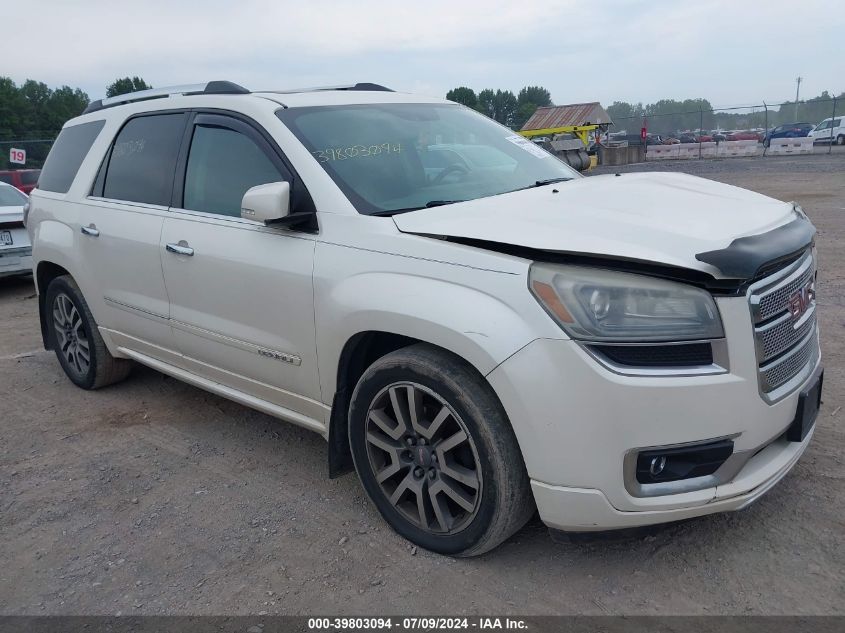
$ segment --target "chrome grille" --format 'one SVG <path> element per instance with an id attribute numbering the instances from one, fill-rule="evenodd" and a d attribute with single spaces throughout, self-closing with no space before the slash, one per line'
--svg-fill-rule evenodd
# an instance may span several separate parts
<path id="1" fill-rule="evenodd" d="M 756 333 L 759 361 L 766 361 L 778 355 L 791 348 L 805 337 L 815 328 L 816 322 L 815 308 L 811 308 L 811 310 L 800 323 L 796 324 L 792 317 L 788 312 L 762 327 L 757 328 Z"/>
<path id="2" fill-rule="evenodd" d="M 798 374 L 814 356 L 814 352 L 818 345 L 814 331 L 801 344 L 784 357 L 777 359 L 769 365 L 765 365 L 760 368 L 761 386 L 765 392 L 770 392 L 782 385 Z"/>
<path id="3" fill-rule="evenodd" d="M 812 280 L 815 270 L 811 255 L 808 255 L 797 262 L 796 276 L 788 275 L 784 281 L 784 285 L 769 290 L 766 294 L 758 295 L 759 303 L 756 312 L 755 322 L 765 321 L 785 311 L 787 304 L 788 297 L 797 290 L 803 287 Z M 764 284 L 769 279 L 778 275 L 778 273 L 766 279 L 759 283 Z M 794 268 L 790 267 L 785 270 Z"/>
<path id="4" fill-rule="evenodd" d="M 805 256 L 751 286 L 749 293 L 749 301 L 754 328 L 760 390 L 765 400 L 773 402 L 790 393 L 813 368 L 818 357 L 818 338 L 815 299 L 797 319 L 791 314 L 789 303 L 796 293 L 814 282 L 815 274 L 815 261 L 809 251 Z"/>

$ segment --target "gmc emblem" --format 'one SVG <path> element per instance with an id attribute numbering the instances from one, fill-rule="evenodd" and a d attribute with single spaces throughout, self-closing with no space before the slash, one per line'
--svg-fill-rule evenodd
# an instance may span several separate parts
<path id="1" fill-rule="evenodd" d="M 815 295 L 814 282 L 810 281 L 807 285 L 797 290 L 788 297 L 787 302 L 787 306 L 793 320 L 798 320 L 811 306 L 815 301 Z"/>

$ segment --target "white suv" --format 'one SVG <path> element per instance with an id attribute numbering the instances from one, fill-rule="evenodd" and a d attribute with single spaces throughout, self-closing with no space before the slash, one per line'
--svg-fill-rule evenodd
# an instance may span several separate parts
<path id="1" fill-rule="evenodd" d="M 313 90 L 252 93 L 227 81 L 107 98 L 65 125 L 47 160 L 28 213 L 44 343 L 55 351 L 67 376 L 81 388 L 96 389 L 126 377 L 132 360 L 314 431 L 326 438 L 331 476 L 355 469 L 374 504 L 397 533 L 428 549 L 457 556 L 490 550 L 519 529 L 535 510 L 552 530 L 594 531 L 665 522 L 746 507 L 790 471 L 810 441 L 822 385 L 815 303 L 814 227 L 797 205 L 683 174 L 647 173 L 583 177 L 546 151 L 470 109 L 444 100 L 397 93 L 373 84 Z"/>
<path id="2" fill-rule="evenodd" d="M 845 121 L 845 116 L 840 116 L 835 118 L 826 118 L 815 127 L 808 135 L 813 138 L 813 143 L 834 143 L 838 145 L 845 145 Z"/>

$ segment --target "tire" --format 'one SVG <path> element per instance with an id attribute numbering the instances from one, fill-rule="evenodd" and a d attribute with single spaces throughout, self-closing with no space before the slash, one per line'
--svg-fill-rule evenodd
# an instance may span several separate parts
<path id="1" fill-rule="evenodd" d="M 67 377 L 76 385 L 87 390 L 97 389 L 124 380 L 133 368 L 130 360 L 114 358 L 107 349 L 86 301 L 73 278 L 66 275 L 53 279 L 46 290 L 45 312 L 49 341 Z"/>
<path id="2" fill-rule="evenodd" d="M 450 353 L 422 343 L 387 354 L 367 369 L 354 389 L 349 414 L 350 445 L 355 466 L 366 492 L 390 526 L 403 537 L 424 548 L 444 555 L 475 556 L 493 549 L 521 528 L 534 513 L 535 507 L 528 476 L 517 441 L 503 407 L 487 382 L 469 363 Z"/>
<path id="3" fill-rule="evenodd" d="M 836 144 L 840 146 L 845 145 L 845 135 L 839 135 L 836 140 Z"/>

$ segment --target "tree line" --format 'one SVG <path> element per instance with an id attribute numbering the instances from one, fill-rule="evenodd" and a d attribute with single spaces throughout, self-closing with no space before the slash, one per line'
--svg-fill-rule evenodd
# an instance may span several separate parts
<path id="1" fill-rule="evenodd" d="M 520 129 L 531 116 L 538 107 L 549 106 L 553 105 L 549 91 L 541 86 L 527 86 L 521 89 L 517 95 L 509 90 L 494 89 L 483 89 L 477 95 L 473 89 L 462 86 L 448 91 L 446 95 L 447 99 L 463 104 L 484 114 L 502 124 L 515 129 Z"/>
<path id="2" fill-rule="evenodd" d="M 710 102 L 704 98 L 681 100 L 664 99 L 648 104 L 616 101 L 606 108 L 617 131 L 625 129 L 630 133 L 638 133 L 645 117 L 649 131 L 662 134 L 669 134 L 677 131 L 703 129 L 707 130 L 718 129 L 728 130 L 773 127 L 784 124 L 801 122 L 815 124 L 833 115 L 834 96 L 825 91 L 820 95 L 797 103 L 789 102 L 768 107 L 768 113 L 762 104 L 737 111 L 714 111 Z M 836 97 L 836 113 L 845 115 L 845 91 Z"/>
<path id="3" fill-rule="evenodd" d="M 90 102 L 89 96 L 79 88 L 73 88 L 67 85 L 52 89 L 44 83 L 29 79 L 19 86 L 10 78 L 0 76 L 0 169 L 8 168 L 8 151 L 11 146 L 7 141 L 16 141 L 15 145 L 27 152 L 27 167 L 39 167 L 48 153 L 51 143 L 34 141 L 50 141 L 55 138 L 66 121 L 81 114 Z M 106 97 L 151 88 L 144 80 L 138 77 L 126 77 L 115 80 L 106 89 Z"/>
<path id="4" fill-rule="evenodd" d="M 627 129 L 629 133 L 637 133 L 645 116 L 650 131 L 666 134 L 689 129 L 743 129 L 769 127 L 792 122 L 817 123 L 832 115 L 834 97 L 826 91 L 819 96 L 800 102 L 796 111 L 796 104 L 791 102 L 768 108 L 768 115 L 761 106 L 741 111 L 714 112 L 711 103 L 704 98 L 683 100 L 663 99 L 649 104 L 615 101 L 607 108 L 616 130 Z M 48 153 L 50 144 L 66 121 L 82 113 L 91 100 L 83 90 L 65 85 L 53 90 L 44 83 L 29 79 L 19 86 L 9 77 L 0 76 L 0 169 L 8 168 L 9 141 L 16 141 L 16 145 L 27 150 L 27 166 L 40 166 Z M 472 108 L 513 129 L 520 129 L 538 107 L 553 106 L 550 92 L 542 86 L 525 86 L 516 94 L 509 90 L 485 89 L 477 93 L 472 88 L 461 86 L 448 91 L 446 98 Z M 143 78 L 129 76 L 117 79 L 107 86 L 105 92 L 107 97 L 152 88 Z M 837 96 L 837 114 L 845 114 L 845 91 Z"/>

